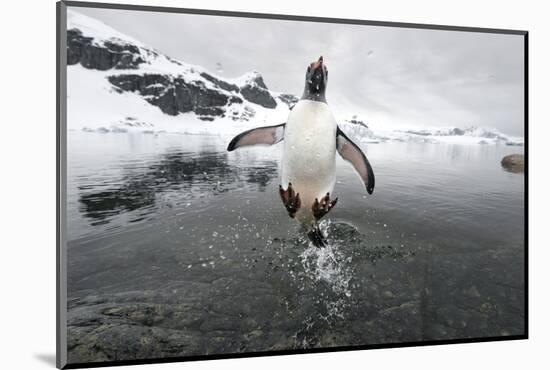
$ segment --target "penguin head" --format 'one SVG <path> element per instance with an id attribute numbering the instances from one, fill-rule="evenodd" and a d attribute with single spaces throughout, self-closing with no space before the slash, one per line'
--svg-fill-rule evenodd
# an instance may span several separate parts
<path id="1" fill-rule="evenodd" d="M 328 80 L 328 71 L 323 61 L 322 55 L 316 62 L 312 62 L 307 68 L 305 79 L 305 87 L 304 94 L 301 99 L 307 99 L 317 101 L 321 101 L 326 102 L 325 93 Z"/>

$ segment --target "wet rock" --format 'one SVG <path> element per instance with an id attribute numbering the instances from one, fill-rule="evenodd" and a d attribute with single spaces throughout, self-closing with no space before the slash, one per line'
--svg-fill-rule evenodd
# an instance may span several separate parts
<path id="1" fill-rule="evenodd" d="M 479 310 L 481 313 L 488 314 L 493 312 L 497 310 L 496 309 L 495 305 L 489 302 L 485 302 L 480 305 Z"/>
<path id="2" fill-rule="evenodd" d="M 200 330 L 204 332 L 217 331 L 236 331 L 239 327 L 240 323 L 238 318 L 231 317 L 225 316 L 212 316 L 207 318 L 203 324 L 201 325 Z"/>
<path id="3" fill-rule="evenodd" d="M 382 293 L 382 297 L 386 299 L 390 299 L 394 298 L 394 294 L 390 291 L 385 291 Z"/>
<path id="4" fill-rule="evenodd" d="M 476 298 L 480 297 L 480 294 L 476 286 L 471 286 L 471 287 L 464 291 L 465 295 L 472 298 Z"/>
<path id="5" fill-rule="evenodd" d="M 200 342 L 197 342 L 195 337 L 175 330 L 145 327 L 124 324 L 120 325 L 102 325 L 86 335 L 79 337 L 73 343 L 69 343 L 68 359 L 70 363 L 126 360 L 169 357 L 174 356 L 196 354 L 200 353 Z M 69 327 L 69 338 L 76 338 L 73 328 Z"/>
<path id="6" fill-rule="evenodd" d="M 246 335 L 249 340 L 254 340 L 259 338 L 263 336 L 264 334 L 265 333 L 261 330 L 257 329 L 252 331 Z"/>
<path id="7" fill-rule="evenodd" d="M 277 351 L 293 349 L 297 346 L 294 339 L 290 337 L 285 337 L 283 336 L 277 341 L 272 345 L 269 348 L 270 351 Z"/>
<path id="8" fill-rule="evenodd" d="M 436 323 L 430 323 L 426 328 L 424 334 L 424 340 L 438 340 L 451 338 L 456 336 L 456 330 L 452 328 Z"/>
<path id="9" fill-rule="evenodd" d="M 345 272 L 352 271 L 348 286 L 350 297 L 337 292 L 325 277 L 305 271 L 301 255 L 305 248 L 297 248 L 292 239 L 283 238 L 265 247 L 253 243 L 238 251 L 249 260 L 258 260 L 255 271 L 238 262 L 231 249 L 224 250 L 233 268 L 222 275 L 218 270 L 205 270 L 200 267 L 210 248 L 198 254 L 179 247 L 177 257 L 182 263 L 167 285 L 150 285 L 144 290 L 149 281 L 141 278 L 145 271 L 140 269 L 136 276 L 125 274 L 125 281 L 104 286 L 108 294 L 87 285 L 80 275 L 74 275 L 69 303 L 69 360 L 76 362 L 181 355 L 228 353 L 384 343 L 407 342 L 434 339 L 469 338 L 521 333 L 523 329 L 523 269 L 516 261 L 520 260 L 522 250 L 453 251 L 452 255 L 434 253 L 418 254 L 414 259 L 398 257 L 395 250 L 406 252 L 407 248 L 390 248 L 385 244 L 375 244 L 350 225 L 335 224 L 342 258 L 336 259 Z M 120 269 L 121 259 L 101 261 L 107 269 Z M 91 275 L 84 263 L 75 272 L 84 276 Z M 179 165 L 169 172 L 194 174 Z M 269 272 L 269 263 L 281 266 L 276 273 Z M 161 266 L 162 261 L 155 259 L 153 264 Z M 86 254 L 93 250 L 86 245 Z M 379 257 L 371 259 L 376 250 Z"/>
<path id="10" fill-rule="evenodd" d="M 416 341 L 422 339 L 422 317 L 419 315 L 420 311 L 419 301 L 411 301 L 409 302 L 405 302 L 399 305 L 384 309 L 379 312 L 379 322 L 378 327 L 382 329 L 386 338 L 393 338 L 392 341 Z"/>
<path id="11" fill-rule="evenodd" d="M 468 323 L 469 319 L 469 315 L 467 311 L 462 310 L 452 305 L 445 305 L 436 311 L 437 320 L 444 325 L 449 328 L 458 329 L 462 329 L 466 327 Z"/>
<path id="12" fill-rule="evenodd" d="M 188 355 L 199 352 L 202 341 L 199 333 L 195 331 L 205 319 L 204 311 L 192 304 L 148 303 L 124 303 L 131 295 L 110 296 L 109 303 L 94 304 L 95 300 L 87 298 L 68 312 L 68 345 L 70 362 L 82 362 L 107 361 L 146 358 L 153 358 L 177 355 Z M 142 296 L 141 300 L 147 300 L 146 296 Z M 90 305 L 81 304 L 85 302 Z"/>
<path id="13" fill-rule="evenodd" d="M 522 154 L 512 154 L 504 157 L 501 162 L 502 167 L 506 170 L 513 173 L 523 173 L 524 171 L 524 155 Z"/>

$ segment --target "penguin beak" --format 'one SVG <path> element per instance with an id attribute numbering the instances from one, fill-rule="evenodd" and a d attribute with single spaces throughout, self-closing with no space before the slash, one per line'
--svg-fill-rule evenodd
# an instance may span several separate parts
<path id="1" fill-rule="evenodd" d="M 321 55 L 317 62 L 316 61 L 312 67 L 312 70 L 315 70 L 322 67 L 323 62 L 323 58 Z"/>

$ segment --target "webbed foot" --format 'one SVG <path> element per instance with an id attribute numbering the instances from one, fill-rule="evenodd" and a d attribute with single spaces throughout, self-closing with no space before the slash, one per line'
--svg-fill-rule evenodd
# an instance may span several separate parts
<path id="1" fill-rule="evenodd" d="M 326 196 L 322 198 L 320 202 L 316 197 L 314 204 L 313 203 L 312 208 L 313 214 L 316 220 L 318 220 L 328 213 L 336 204 L 338 200 L 338 197 L 333 200 L 330 199 L 330 194 L 327 192 Z"/>
<path id="2" fill-rule="evenodd" d="M 281 198 L 290 217 L 293 218 L 295 217 L 296 213 L 301 206 L 301 202 L 300 198 L 299 193 L 295 193 L 291 183 L 289 183 L 287 190 L 284 190 L 280 184 L 279 189 Z"/>

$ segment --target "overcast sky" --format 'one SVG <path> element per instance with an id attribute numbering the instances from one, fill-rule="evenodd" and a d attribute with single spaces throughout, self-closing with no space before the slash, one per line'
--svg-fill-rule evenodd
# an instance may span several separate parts
<path id="1" fill-rule="evenodd" d="M 329 71 L 327 100 L 337 115 L 360 114 L 368 122 L 385 125 L 457 126 L 461 127 L 476 126 L 494 127 L 508 134 L 523 135 L 523 109 L 524 61 L 523 36 L 464 32 L 318 23 L 134 11 L 76 8 L 76 11 L 100 20 L 112 27 L 176 59 L 186 62 L 200 65 L 216 73 L 218 62 L 223 66 L 223 77 L 236 77 L 252 70 L 260 72 L 270 90 L 302 95 L 306 65 L 322 55 Z"/>

